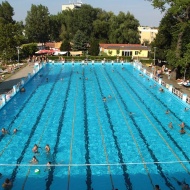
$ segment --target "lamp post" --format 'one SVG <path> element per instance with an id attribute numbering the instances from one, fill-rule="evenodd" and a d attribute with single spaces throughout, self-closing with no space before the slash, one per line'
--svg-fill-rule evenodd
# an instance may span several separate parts
<path id="1" fill-rule="evenodd" d="M 187 67 L 187 59 L 186 57 L 186 61 L 184 73 L 184 80 L 185 82 L 185 78 Z"/>
<path id="2" fill-rule="evenodd" d="M 154 47 L 154 64 L 155 66 L 155 62 L 156 52 L 156 47 Z"/>
<path id="3" fill-rule="evenodd" d="M 19 59 L 20 47 L 18 46 L 19 47 L 15 47 L 17 48 L 18 58 L 18 62 L 19 64 Z"/>

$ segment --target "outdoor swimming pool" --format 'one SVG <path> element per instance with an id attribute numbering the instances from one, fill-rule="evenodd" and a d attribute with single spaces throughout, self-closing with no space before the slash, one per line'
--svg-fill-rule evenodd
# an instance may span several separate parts
<path id="1" fill-rule="evenodd" d="M 1 167 L 0 171 L 3 175 L 1 182 L 10 177 L 13 182 L 13 189 L 39 190 L 46 189 L 57 190 L 61 189 L 74 190 L 107 190 L 116 189 L 123 190 L 127 189 L 140 190 L 154 189 L 154 184 L 159 184 L 161 189 L 165 190 L 172 189 L 180 189 L 179 182 L 185 181 L 190 184 L 189 175 L 190 167 L 189 163 L 190 153 L 189 149 L 190 139 L 190 121 L 189 112 L 183 111 L 186 105 L 170 93 L 166 91 L 163 93 L 159 91 L 159 85 L 154 86 L 155 82 L 147 77 L 139 75 L 139 71 L 128 64 L 83 65 L 77 64 L 47 64 L 25 86 L 26 92 L 16 94 L 0 111 L 0 125 L 10 131 L 10 135 L 0 136 L 1 147 L 0 152 L 0 161 Z M 29 162 L 35 154 L 31 151 L 35 143 L 39 145 L 39 154 L 35 155 L 40 162 L 36 165 L 31 165 Z M 179 124 L 185 122 L 186 135 L 179 135 L 180 128 Z M 48 160 L 52 162 L 51 170 L 46 171 L 46 164 Z M 44 148 L 46 144 L 50 145 L 51 153 L 47 154 Z M 169 122 L 173 122 L 173 129 L 168 127 Z M 18 131 L 14 136 L 12 131 L 17 127 Z M 34 173 L 35 169 L 40 169 L 39 174 Z M 106 102 L 102 101 L 103 97 L 107 97 Z M 170 110 L 169 115 L 164 112 Z"/>

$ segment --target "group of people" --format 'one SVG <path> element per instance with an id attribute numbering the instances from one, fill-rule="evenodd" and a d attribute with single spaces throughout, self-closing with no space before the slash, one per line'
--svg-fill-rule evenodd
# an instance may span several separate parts
<path id="1" fill-rule="evenodd" d="M 38 149 L 42 147 L 39 147 L 36 143 L 32 149 L 32 152 L 36 154 L 40 153 L 39 152 Z M 29 162 L 32 164 L 38 164 L 38 160 L 35 155 L 34 155 L 31 161 Z M 46 143 L 45 150 L 48 155 L 50 152 L 50 146 L 47 144 Z M 47 162 L 47 166 L 45 170 L 46 171 L 51 169 L 50 165 L 51 167 L 51 162 L 49 162 L 51 161 Z"/>
<path id="2" fill-rule="evenodd" d="M 107 96 L 109 97 L 103 97 L 102 101 L 103 99 L 103 102 L 105 102 L 107 101 L 107 99 L 111 99 L 113 97 L 110 95 Z"/>
<path id="3" fill-rule="evenodd" d="M 4 128 L 3 127 L 1 131 L 3 135 L 10 134 L 10 132 Z M 13 134 L 16 134 L 18 131 L 19 130 L 15 128 L 13 131 Z"/>
<path id="4" fill-rule="evenodd" d="M 185 134 L 186 132 L 184 128 L 185 128 L 185 123 L 183 122 L 180 124 L 179 125 L 181 129 L 180 130 L 180 134 Z M 173 123 L 171 122 L 168 124 L 169 128 L 173 129 Z M 166 112 L 164 113 L 169 114 L 170 112 L 170 110 L 166 110 Z"/>

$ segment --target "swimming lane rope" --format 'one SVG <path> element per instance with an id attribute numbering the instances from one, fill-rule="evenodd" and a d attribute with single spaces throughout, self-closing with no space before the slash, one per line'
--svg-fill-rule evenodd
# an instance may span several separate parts
<path id="1" fill-rule="evenodd" d="M 142 109 L 140 106 L 129 91 L 123 83 L 124 82 L 120 80 L 123 87 L 127 93 L 133 101 L 135 104 L 139 109 L 150 124 L 158 134 L 163 141 L 173 154 L 184 169 L 189 175 L 190 173 L 187 167 L 183 164 L 178 156 L 174 151 L 171 146 L 170 146 L 166 140 L 162 135 L 157 128 L 152 122 L 150 119 Z"/>
<path id="2" fill-rule="evenodd" d="M 113 181 L 110 167 L 109 162 L 109 160 L 106 147 L 105 140 L 102 128 L 102 124 L 101 123 L 99 111 L 97 107 L 97 99 L 95 94 L 95 90 L 94 83 L 92 84 L 93 88 L 92 92 L 93 90 L 94 100 L 94 104 L 96 109 L 95 112 L 96 110 L 96 115 L 98 119 L 98 123 L 99 127 L 102 140 L 103 150 L 104 148 L 104 154 L 106 158 L 107 166 L 106 164 L 109 174 L 112 187 L 112 189 L 114 189 L 114 185 Z"/>
<path id="3" fill-rule="evenodd" d="M 113 89 L 112 88 L 112 87 L 107 78 L 102 70 L 101 68 L 101 70 L 102 74 L 107 82 L 109 87 L 113 94 L 119 109 L 122 115 L 126 125 L 134 142 L 138 152 L 141 158 L 144 167 L 146 171 L 152 186 L 154 187 L 154 185 L 151 177 L 149 171 L 148 166 L 147 168 L 146 163 L 145 161 L 139 145 L 137 142 L 137 141 L 128 122 L 123 110 L 121 107 L 121 106 L 117 98 Z"/>
<path id="4" fill-rule="evenodd" d="M 74 138 L 74 130 L 75 124 L 76 112 L 76 108 L 78 93 L 78 81 L 76 78 L 76 84 L 77 82 L 76 87 L 75 95 L 74 108 L 73 106 L 74 111 L 72 119 L 72 132 L 70 144 L 70 155 L 68 169 L 68 177 L 67 190 L 69 190 L 70 186 L 70 179 L 71 169 L 71 165 L 70 165 L 72 162 L 73 144 Z"/>

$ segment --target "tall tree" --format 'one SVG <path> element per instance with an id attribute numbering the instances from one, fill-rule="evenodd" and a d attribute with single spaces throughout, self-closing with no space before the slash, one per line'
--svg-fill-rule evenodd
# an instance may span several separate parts
<path id="1" fill-rule="evenodd" d="M 94 39 L 92 39 L 90 45 L 89 50 L 89 54 L 93 56 L 97 56 L 98 55 L 100 50 L 99 49 L 99 44 L 98 40 Z"/>
<path id="2" fill-rule="evenodd" d="M 88 39 L 87 38 L 85 34 L 86 33 L 81 32 L 83 31 L 78 30 L 75 35 L 73 39 L 73 43 L 72 48 L 74 50 L 83 50 L 81 51 L 87 50 Z"/>
<path id="3" fill-rule="evenodd" d="M 50 37 L 49 35 L 50 29 L 50 20 L 48 8 L 40 4 L 41 5 L 33 5 L 32 3 L 31 10 L 27 12 L 27 16 L 25 20 L 26 22 L 25 28 L 25 32 L 27 37 L 30 42 L 39 42 L 44 43 L 48 41 Z"/>
<path id="4" fill-rule="evenodd" d="M 189 23 L 190 17 L 190 1 L 188 0 L 147 0 L 153 3 L 151 4 L 156 8 L 160 9 L 162 11 L 166 11 L 166 14 L 169 15 L 171 21 L 172 18 L 176 22 L 171 25 L 169 24 L 168 28 L 168 32 L 172 38 L 171 45 L 169 49 L 166 54 L 166 57 L 168 61 L 173 67 L 177 68 L 178 72 L 183 72 L 183 66 L 182 62 L 186 51 L 188 50 L 188 46 L 186 45 L 190 43 L 189 35 L 190 29 Z M 179 75 L 179 73 L 178 74 L 177 72 L 177 76 Z"/>
<path id="5" fill-rule="evenodd" d="M 83 4 L 80 9 L 74 9 L 73 12 L 74 19 L 72 25 L 73 25 L 73 29 L 75 32 L 75 33 L 79 30 L 83 31 L 83 32 L 89 39 L 93 29 L 93 21 L 96 20 L 97 16 L 97 10 L 90 6 L 91 5 Z"/>
<path id="6" fill-rule="evenodd" d="M 161 11 L 165 11 L 167 9 L 167 12 L 168 13 L 174 17 L 178 22 L 177 25 L 178 25 L 177 32 L 177 39 L 176 50 L 175 52 L 176 58 L 180 58 L 181 56 L 182 42 L 184 34 L 189 24 L 190 14 L 190 1 L 188 0 L 182 0 L 178 1 L 174 0 L 148 0 L 152 2 L 152 4 L 155 8 L 159 8 Z M 168 10 L 167 7 L 168 7 L 169 7 Z"/>
<path id="7" fill-rule="evenodd" d="M 60 50 L 63 51 L 70 51 L 71 47 L 70 42 L 68 40 L 64 40 L 61 45 Z"/>
<path id="8" fill-rule="evenodd" d="M 60 35 L 61 31 L 61 22 L 58 15 L 50 15 L 50 34 L 49 32 L 50 41 L 61 41 Z"/>
<path id="9" fill-rule="evenodd" d="M 108 37 L 110 26 L 110 21 L 109 23 L 110 18 L 114 15 L 113 12 L 107 12 L 100 9 L 97 9 L 97 20 L 96 18 L 93 22 L 93 30 L 92 37 L 95 38 L 100 41 L 104 43 L 108 43 L 109 42 Z"/>
<path id="10" fill-rule="evenodd" d="M 19 23 L 16 23 L 13 19 L 14 11 L 10 4 L 6 1 L 1 3 L 0 6 L 0 55 L 3 59 L 4 60 L 8 60 L 12 59 L 16 56 L 17 52 L 17 51 L 16 47 L 21 44 L 20 43 L 23 36 L 21 30 L 20 26 L 19 28 Z"/>
<path id="11" fill-rule="evenodd" d="M 168 13 L 162 19 L 160 23 L 159 30 L 159 31 L 155 39 L 151 44 L 152 47 L 156 47 L 156 57 L 157 57 L 162 60 L 166 60 L 166 56 L 168 52 L 168 51 L 173 45 L 174 41 L 176 41 L 174 36 L 172 35 L 174 34 L 176 30 L 174 26 L 177 24 L 176 18 L 175 20 L 172 15 Z"/>
<path id="12" fill-rule="evenodd" d="M 115 15 L 110 19 L 111 25 L 110 23 L 110 28 L 109 39 L 110 43 L 132 43 L 130 44 L 140 43 L 140 38 L 138 30 L 139 22 L 133 15 L 128 12 L 127 14 L 120 12 L 116 17 Z"/>
<path id="13" fill-rule="evenodd" d="M 0 3 L 0 22 L 5 24 L 8 23 L 13 23 L 14 21 L 12 17 L 14 16 L 14 10 L 12 6 L 11 8 L 11 6 L 7 1 L 3 1 L 1 5 Z"/>

